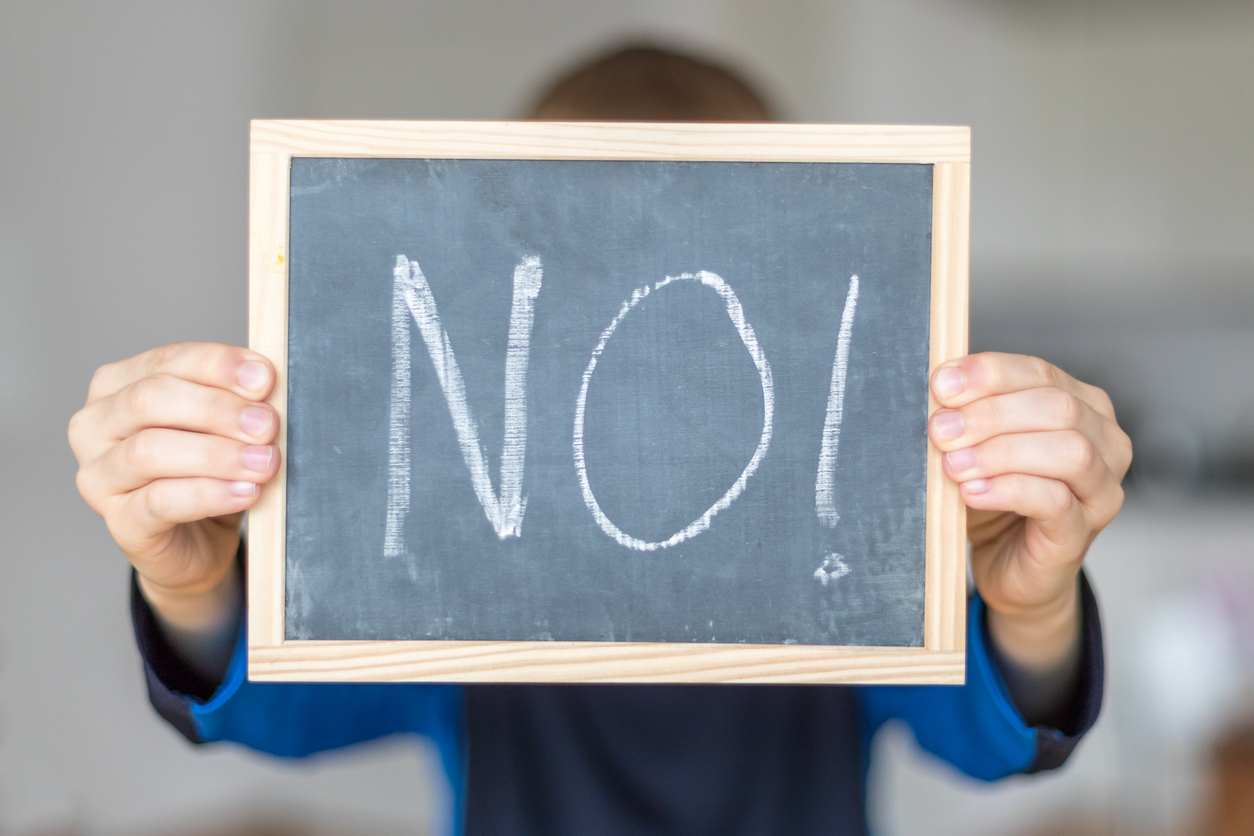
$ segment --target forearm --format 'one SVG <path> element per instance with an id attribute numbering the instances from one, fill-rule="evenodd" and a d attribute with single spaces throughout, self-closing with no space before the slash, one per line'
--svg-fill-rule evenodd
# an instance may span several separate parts
<path id="1" fill-rule="evenodd" d="M 139 587 L 145 599 L 151 607 L 170 646 L 190 667 L 207 680 L 218 681 L 222 679 L 228 667 L 241 624 L 244 608 L 242 582 L 238 565 L 233 565 L 218 584 L 208 589 L 192 593 L 167 590 L 139 576 Z"/>
<path id="2" fill-rule="evenodd" d="M 987 610 L 987 621 L 992 650 L 1012 699 L 1029 725 L 1059 725 L 1061 717 L 1072 701 L 1080 672 L 1082 623 L 1077 580 L 1062 597 L 1040 608 L 1012 613 Z"/>

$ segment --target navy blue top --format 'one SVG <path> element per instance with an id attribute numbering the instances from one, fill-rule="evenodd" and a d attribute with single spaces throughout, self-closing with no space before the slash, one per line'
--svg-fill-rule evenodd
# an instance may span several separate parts
<path id="1" fill-rule="evenodd" d="M 1080 576 L 1084 634 L 1080 683 L 1057 728 L 1027 726 L 1010 699 L 987 643 L 983 602 L 976 596 L 969 604 L 966 683 L 962 686 L 740 686 L 329 684 L 247 682 L 244 630 L 223 683 L 205 681 L 179 660 L 167 643 L 136 584 L 132 584 L 132 612 L 153 706 L 194 743 L 231 740 L 277 756 L 297 757 L 395 733 L 416 733 L 430 738 L 437 747 L 456 802 L 451 826 L 455 833 L 530 836 L 672 834 L 865 834 L 865 777 L 871 737 L 887 719 L 906 721 L 922 747 L 983 781 L 1059 766 L 1098 717 L 1103 693 L 1102 639 L 1096 603 L 1088 583 Z"/>

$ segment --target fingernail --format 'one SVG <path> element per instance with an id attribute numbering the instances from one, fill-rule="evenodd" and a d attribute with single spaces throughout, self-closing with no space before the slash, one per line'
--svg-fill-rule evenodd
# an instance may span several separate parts
<path id="1" fill-rule="evenodd" d="M 964 432 L 964 421 L 960 412 L 954 411 L 939 411 L 933 415 L 932 422 L 937 436 L 944 440 L 956 438 Z"/>
<path id="2" fill-rule="evenodd" d="M 990 489 L 990 481 L 986 479 L 976 479 L 962 483 L 962 487 L 965 493 L 970 494 L 984 494 Z"/>
<path id="3" fill-rule="evenodd" d="M 960 393 L 966 388 L 965 374 L 959 368 L 947 368 L 939 371 L 935 378 L 935 388 L 939 397 L 946 398 L 952 397 Z"/>
<path id="4" fill-rule="evenodd" d="M 230 482 L 229 489 L 232 494 L 238 497 L 248 497 L 256 495 L 259 486 L 253 483 L 244 481 Z"/>
<path id="5" fill-rule="evenodd" d="M 246 407 L 240 415 L 240 425 L 245 433 L 252 436 L 261 436 L 269 429 L 271 422 L 271 416 L 269 411 L 260 407 Z"/>
<path id="6" fill-rule="evenodd" d="M 945 454 L 946 463 L 953 472 L 963 472 L 973 467 L 976 459 L 976 454 L 974 448 L 966 448 L 954 451 Z"/>
<path id="7" fill-rule="evenodd" d="M 247 361 L 241 364 L 237 372 L 237 379 L 241 387 L 248 390 L 258 390 L 264 387 L 268 379 L 268 371 L 264 364 L 254 361 Z"/>
<path id="8" fill-rule="evenodd" d="M 242 449 L 241 456 L 241 463 L 247 469 L 259 472 L 264 472 L 269 468 L 273 454 L 273 449 L 269 446 L 250 445 Z"/>

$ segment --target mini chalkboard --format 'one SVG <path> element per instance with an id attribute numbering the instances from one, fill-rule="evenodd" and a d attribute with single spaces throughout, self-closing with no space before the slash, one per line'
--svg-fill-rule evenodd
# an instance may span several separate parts
<path id="1" fill-rule="evenodd" d="M 965 352 L 969 135 L 967 128 L 765 125 L 260 121 L 252 123 L 250 345 L 275 361 L 283 468 L 252 513 L 249 529 L 249 676 L 259 680 L 807 682 L 960 682 L 964 671 L 965 529 L 963 507 L 926 436 L 929 370 Z"/>

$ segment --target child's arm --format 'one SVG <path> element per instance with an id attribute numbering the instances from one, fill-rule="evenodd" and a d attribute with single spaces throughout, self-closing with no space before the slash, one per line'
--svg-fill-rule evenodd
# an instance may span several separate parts
<path id="1" fill-rule="evenodd" d="M 85 406 L 69 421 L 69 441 L 79 463 L 77 486 L 88 504 L 104 518 L 110 532 L 137 571 L 139 586 L 175 651 L 207 679 L 220 679 L 230 658 L 242 613 L 241 583 L 235 562 L 242 513 L 256 503 L 262 485 L 278 472 L 277 414 L 264 402 L 276 379 L 270 361 L 253 351 L 219 344 L 183 343 L 160 348 L 100 368 L 93 377 Z"/>
<path id="2" fill-rule="evenodd" d="M 1077 577 L 1090 543 L 1119 511 L 1123 501 L 1122 480 L 1131 462 L 1131 442 L 1117 424 L 1109 397 L 1100 389 L 1078 381 L 1039 358 L 986 352 L 946 363 L 932 375 L 931 388 L 942 407 L 931 416 L 928 435 L 944 456 L 945 473 L 960 484 L 961 495 L 969 508 L 968 531 L 972 544 L 972 568 L 980 594 L 988 608 L 987 623 L 995 657 L 1002 662 L 1007 685 L 1030 722 L 1044 722 L 1068 701 L 1079 661 L 1081 621 Z"/>
<path id="3" fill-rule="evenodd" d="M 91 507 L 99 513 L 135 569 L 132 612 L 154 707 L 194 743 L 229 739 L 279 756 L 299 756 L 399 732 L 421 733 L 436 742 L 455 792 L 461 788 L 461 690 L 439 685 L 326 685 L 255 683 L 247 681 L 239 563 L 240 519 L 278 469 L 278 415 L 265 403 L 276 378 L 269 360 L 246 349 L 217 344 L 187 343 L 163 347 L 99 369 L 92 380 L 86 405 L 70 420 L 69 439 L 79 463 L 78 488 Z"/>

